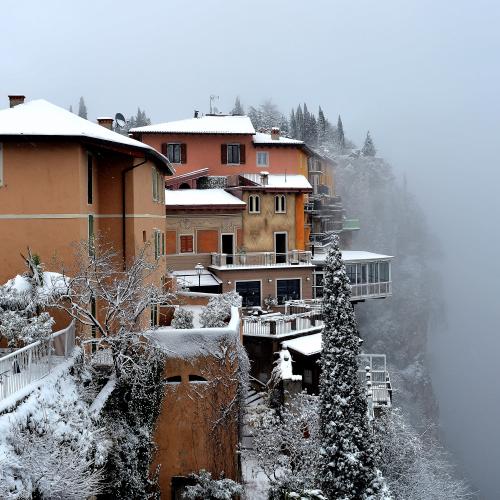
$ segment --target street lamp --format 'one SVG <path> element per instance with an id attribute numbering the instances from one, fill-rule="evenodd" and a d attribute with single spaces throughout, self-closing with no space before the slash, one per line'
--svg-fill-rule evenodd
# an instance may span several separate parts
<path id="1" fill-rule="evenodd" d="M 201 285 L 201 276 L 204 270 L 204 266 L 200 263 L 199 263 L 195 266 L 195 270 L 198 276 L 199 280 L 199 288 Z"/>

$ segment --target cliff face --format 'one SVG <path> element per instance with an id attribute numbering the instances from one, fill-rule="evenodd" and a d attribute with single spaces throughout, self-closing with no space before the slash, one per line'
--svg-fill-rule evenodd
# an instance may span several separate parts
<path id="1" fill-rule="evenodd" d="M 403 183 L 397 181 L 390 165 L 380 158 L 348 155 L 335 157 L 337 194 L 341 195 L 348 217 L 360 217 L 361 230 L 354 235 L 352 249 L 366 250 L 395 256 L 392 269 L 393 297 L 381 301 L 373 300 L 357 305 L 356 312 L 361 335 L 365 342 L 363 347 L 366 352 L 386 353 L 395 390 L 395 404 L 407 410 L 416 425 L 437 420 L 437 403 L 433 393 L 425 353 L 431 324 L 433 329 L 443 321 L 444 313 L 439 272 L 439 245 L 429 231 L 423 214 L 415 199 Z"/>

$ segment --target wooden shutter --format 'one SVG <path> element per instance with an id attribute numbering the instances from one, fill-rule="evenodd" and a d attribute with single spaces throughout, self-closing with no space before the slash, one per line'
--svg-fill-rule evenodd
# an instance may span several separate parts
<path id="1" fill-rule="evenodd" d="M 163 155 L 167 156 L 168 153 L 167 148 L 167 143 L 162 143 L 161 146 L 161 151 Z"/>
<path id="2" fill-rule="evenodd" d="M 246 160 L 246 155 L 245 146 L 244 144 L 240 144 L 240 164 L 245 164 Z"/>
<path id="3" fill-rule="evenodd" d="M 181 248 L 180 249 L 181 253 L 192 253 L 193 251 L 193 236 L 191 235 L 184 235 L 180 237 L 180 244 Z"/>
<path id="4" fill-rule="evenodd" d="M 221 163 L 223 164 L 227 164 L 227 145 L 225 144 L 221 144 Z"/>
<path id="5" fill-rule="evenodd" d="M 176 246 L 177 233 L 174 229 L 173 231 L 167 231 L 166 234 L 166 253 L 169 254 L 176 254 L 177 252 L 177 244 Z"/>
<path id="6" fill-rule="evenodd" d="M 217 230 L 197 230 L 197 253 L 205 253 L 218 252 L 218 248 L 219 234 Z"/>
<path id="7" fill-rule="evenodd" d="M 181 163 L 183 164 L 187 163 L 187 145 L 184 143 L 183 143 L 179 146 L 181 146 Z"/>

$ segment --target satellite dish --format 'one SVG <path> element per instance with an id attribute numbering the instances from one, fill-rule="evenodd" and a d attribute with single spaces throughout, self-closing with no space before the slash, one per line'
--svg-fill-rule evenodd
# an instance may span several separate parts
<path id="1" fill-rule="evenodd" d="M 117 125 L 121 128 L 122 128 L 125 126 L 126 122 L 126 120 L 123 114 L 121 113 L 116 113 L 115 117 L 115 121 Z"/>

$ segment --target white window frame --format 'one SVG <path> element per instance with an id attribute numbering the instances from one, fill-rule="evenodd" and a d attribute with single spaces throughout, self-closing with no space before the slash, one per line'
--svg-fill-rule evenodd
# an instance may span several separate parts
<path id="1" fill-rule="evenodd" d="M 250 194 L 248 200 L 248 213 L 253 214 L 259 214 L 260 212 L 260 195 L 258 195 Z M 258 210 L 255 209 L 255 204 L 256 200 L 258 203 Z"/>
<path id="2" fill-rule="evenodd" d="M 195 234 L 191 233 L 183 233 L 178 235 L 178 254 L 181 255 L 190 255 L 195 254 L 196 242 L 195 238 Z M 182 252 L 181 237 L 182 236 L 191 236 L 192 238 L 192 252 Z"/>
<path id="3" fill-rule="evenodd" d="M 256 161 L 257 166 L 261 166 L 264 167 L 269 165 L 269 152 L 265 151 L 257 151 L 256 156 L 257 154 Z M 265 163 L 260 162 L 259 159 L 259 155 L 265 155 L 265 159 L 266 159 Z"/>
<path id="4" fill-rule="evenodd" d="M 235 255 L 236 251 L 235 246 L 236 248 L 236 234 L 232 232 L 220 232 L 220 238 L 219 243 L 220 247 L 219 247 L 222 254 L 222 251 L 223 247 L 222 242 L 223 236 L 228 235 L 232 236 L 233 238 L 233 246 L 232 251 L 230 255 Z"/>
<path id="5" fill-rule="evenodd" d="M 0 186 L 1 188 L 4 184 L 3 161 L 3 154 L 4 148 L 3 143 L 0 142 Z"/>
<path id="6" fill-rule="evenodd" d="M 273 237 L 274 251 L 275 255 L 276 253 L 276 234 L 285 234 L 286 236 L 286 250 L 285 252 L 288 257 L 288 255 L 289 239 L 287 231 L 278 231 L 273 233 Z"/>
<path id="7" fill-rule="evenodd" d="M 172 164 L 181 164 L 182 162 L 182 143 L 177 142 L 173 142 L 171 143 L 167 143 L 167 157 Z M 179 146 L 179 163 L 169 159 L 168 157 L 168 150 L 169 146 Z"/>
<path id="8" fill-rule="evenodd" d="M 275 205 L 275 213 L 279 213 L 282 214 L 287 212 L 287 210 L 286 195 L 282 194 L 277 194 L 279 195 L 275 195 L 275 201 L 274 199 Z"/>
<path id="9" fill-rule="evenodd" d="M 230 165 L 240 165 L 241 163 L 241 143 L 233 143 L 229 144 L 226 144 L 226 156 L 227 164 Z M 231 147 L 232 146 L 238 146 L 239 154 L 239 160 L 237 163 L 231 162 L 229 160 L 229 147 Z"/>
<path id="10" fill-rule="evenodd" d="M 303 296 L 303 286 L 302 277 L 292 276 L 291 277 L 281 278 L 276 278 L 275 281 L 275 296 L 277 300 L 279 300 L 278 295 L 277 289 L 278 287 L 278 281 L 299 280 L 299 295 L 300 295 L 298 300 L 301 300 Z M 285 304 L 281 304 L 279 305 L 283 305 Z"/>
<path id="11" fill-rule="evenodd" d="M 263 280 L 261 279 L 251 279 L 243 280 L 239 279 L 234 281 L 234 291 L 237 293 L 236 287 L 237 283 L 246 282 L 259 282 L 260 284 L 260 302 L 259 306 L 262 307 L 263 299 Z"/>

